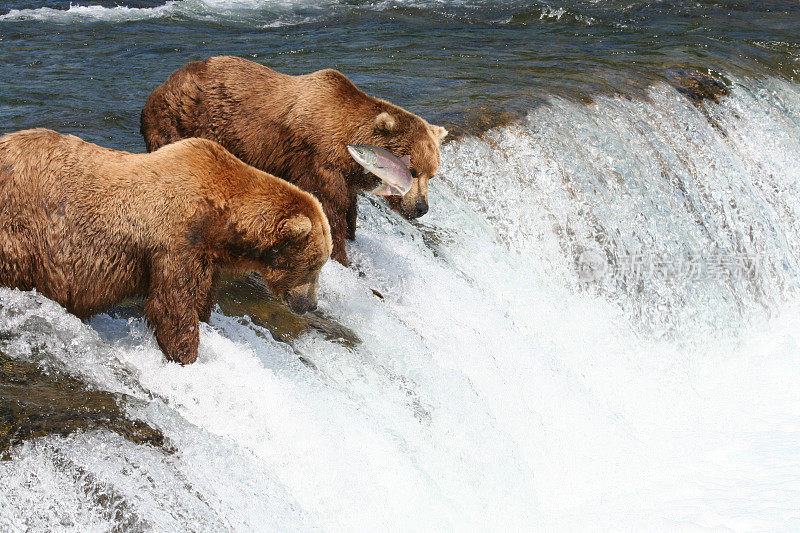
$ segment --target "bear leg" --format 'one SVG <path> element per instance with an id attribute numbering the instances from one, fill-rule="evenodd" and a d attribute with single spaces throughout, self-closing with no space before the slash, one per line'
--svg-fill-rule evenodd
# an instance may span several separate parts
<path id="1" fill-rule="evenodd" d="M 345 240 L 347 233 L 347 227 L 346 212 L 340 209 L 333 208 L 327 209 L 324 200 L 322 204 L 330 225 L 332 241 L 332 249 L 331 258 L 348 268 L 349 263 L 346 251 Z"/>
<path id="2" fill-rule="evenodd" d="M 189 364 L 196 361 L 199 342 L 199 320 L 201 314 L 210 315 L 209 301 L 213 301 L 213 273 L 209 267 L 201 267 L 197 258 L 175 257 L 162 257 L 151 262 L 151 277 L 149 291 L 145 305 L 145 316 L 154 333 L 159 346 L 168 359 L 183 364 Z"/>
<path id="3" fill-rule="evenodd" d="M 216 294 L 219 277 L 219 272 L 215 271 L 212 276 L 211 284 L 205 299 L 200 301 L 200 307 L 198 313 L 198 317 L 200 321 L 208 323 L 210 319 L 210 315 L 216 302 Z"/>
<path id="4" fill-rule="evenodd" d="M 349 203 L 346 215 L 347 231 L 346 239 L 350 240 L 355 240 L 355 235 L 357 219 L 357 196 L 355 191 L 351 189 L 349 192 Z"/>
<path id="5" fill-rule="evenodd" d="M 197 352 L 199 344 L 199 323 L 197 310 L 184 305 L 170 309 L 167 304 L 171 299 L 162 294 L 148 299 L 145 306 L 145 317 L 153 330 L 160 349 L 169 360 L 184 364 L 193 363 L 197 358 Z"/>
<path id="6" fill-rule="evenodd" d="M 348 235 L 348 211 L 351 204 L 351 194 L 343 175 L 337 171 L 332 171 L 322 166 L 316 172 L 317 178 L 324 186 L 317 191 L 317 197 L 329 222 L 333 247 L 331 258 L 345 266 L 349 266 L 345 245 L 345 239 Z"/>

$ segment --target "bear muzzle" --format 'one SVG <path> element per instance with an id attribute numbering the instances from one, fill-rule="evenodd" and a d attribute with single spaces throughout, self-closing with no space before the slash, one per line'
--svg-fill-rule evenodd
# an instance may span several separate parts
<path id="1" fill-rule="evenodd" d="M 317 309 L 317 285 L 315 282 L 293 288 L 284 294 L 284 300 L 293 312 L 299 314 L 303 314 Z"/>
<path id="2" fill-rule="evenodd" d="M 423 184 L 421 180 L 415 179 L 411 190 L 403 196 L 400 205 L 405 216 L 411 219 L 419 218 L 427 213 L 429 209 L 427 194 L 427 179 Z"/>
<path id="3" fill-rule="evenodd" d="M 429 210 L 428 197 L 428 184 L 429 178 L 426 174 L 415 177 L 411 188 L 402 198 L 400 205 L 402 212 L 407 218 L 412 219 L 418 218 L 426 214 Z"/>
<path id="4" fill-rule="evenodd" d="M 426 214 L 429 210 L 429 206 L 427 200 L 421 199 L 416 202 L 414 206 L 413 211 L 409 214 L 414 218 L 418 218 Z"/>
<path id="5" fill-rule="evenodd" d="M 419 218 L 427 213 L 429 209 L 429 205 L 427 199 L 423 197 L 409 198 L 406 194 L 401 203 L 401 208 L 406 216 L 411 219 Z"/>

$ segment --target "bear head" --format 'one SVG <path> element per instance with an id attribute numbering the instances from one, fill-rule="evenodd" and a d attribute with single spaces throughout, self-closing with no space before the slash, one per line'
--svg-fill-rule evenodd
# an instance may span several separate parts
<path id="1" fill-rule="evenodd" d="M 410 156 L 409 169 L 413 178 L 413 186 L 402 198 L 400 206 L 405 215 L 411 218 L 417 218 L 428 212 L 428 182 L 437 172 L 440 160 L 440 145 L 448 133 L 445 128 L 431 124 L 419 117 L 387 102 L 380 101 L 372 115 L 372 122 L 360 132 L 358 144 L 374 145 L 385 149 L 397 157 Z"/>
<path id="2" fill-rule="evenodd" d="M 227 234 L 228 266 L 238 270 L 259 272 L 273 294 L 288 304 L 293 312 L 302 313 L 316 309 L 319 274 L 322 267 L 329 258 L 332 251 L 332 241 L 329 223 L 318 201 L 311 195 L 283 181 L 281 187 L 241 195 L 232 201 Z"/>

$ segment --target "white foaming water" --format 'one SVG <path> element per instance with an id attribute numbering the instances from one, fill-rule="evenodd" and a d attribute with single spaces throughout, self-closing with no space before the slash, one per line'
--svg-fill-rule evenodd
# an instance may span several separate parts
<path id="1" fill-rule="evenodd" d="M 122 23 L 154 19 L 171 18 L 272 28 L 316 22 L 330 16 L 358 8 L 358 4 L 344 3 L 333 0 L 271 0 L 266 2 L 258 0 L 168 0 L 161 5 L 144 8 L 130 7 L 122 5 L 110 7 L 98 5 L 70 5 L 68 9 L 59 9 L 47 7 L 27 9 L 12 9 L 0 16 L 0 21 L 13 22 L 38 21 L 57 24 L 104 23 Z M 408 7 L 428 8 L 442 6 L 438 0 L 385 0 L 368 3 L 368 9 L 379 11 L 401 6 Z M 562 17 L 555 11 L 549 10 L 541 16 L 549 18 Z M 576 14 L 577 19 L 583 18 Z"/>
<path id="2" fill-rule="evenodd" d="M 17 21 L 34 20 L 65 24 L 86 21 L 121 22 L 143 20 L 162 17 L 177 14 L 181 2 L 171 1 L 161 6 L 150 8 L 132 8 L 124 6 L 106 7 L 95 5 L 86 6 L 82 5 L 71 5 L 65 10 L 46 7 L 33 9 L 13 9 L 4 15 L 0 15 L 0 21 Z"/>
<path id="3" fill-rule="evenodd" d="M 276 26 L 294 24 L 310 21 L 311 17 L 296 17 L 291 15 L 291 9 L 298 7 L 319 10 L 322 15 L 327 9 L 335 6 L 335 2 L 310 2 L 306 0 L 290 0 L 272 1 L 267 3 L 250 0 L 182 0 L 180 1 L 168 1 L 159 6 L 148 8 L 135 8 L 124 6 L 107 7 L 96 5 L 71 5 L 65 10 L 46 7 L 31 9 L 12 9 L 6 14 L 0 16 L 0 21 L 21 21 L 34 20 L 59 24 L 67 24 L 101 22 L 119 23 L 171 17 L 210 21 L 236 23 L 250 23 L 254 14 L 265 13 L 273 16 L 278 14 L 278 19 L 270 21 L 266 26 Z"/>
<path id="4" fill-rule="evenodd" d="M 118 23 L 167 18 L 185 19 L 223 23 L 251 25 L 270 28 L 303 24 L 318 21 L 335 14 L 359 8 L 362 4 L 327 0 L 271 0 L 267 2 L 256 0 L 168 0 L 163 4 L 155 7 L 141 8 L 123 6 L 106 7 L 99 5 L 70 5 L 68 9 L 45 8 L 13 9 L 0 16 L 0 21 L 12 22 L 37 21 L 59 24 L 94 23 L 99 22 Z M 399 7 L 429 9 L 442 7 L 442 2 L 438 0 L 381 0 L 363 5 L 371 10 L 381 11 Z M 556 8 L 542 4 L 539 20 L 561 21 L 565 17 L 590 25 L 595 24 L 595 19 L 562 7 Z M 472 7 L 481 7 L 481 1 Z M 504 23 L 512 22 L 512 18 L 508 18 Z M 462 2 L 464 6 L 470 2 Z"/>
<path id="5" fill-rule="evenodd" d="M 647 102 L 605 97 L 588 106 L 558 100 L 531 112 L 526 122 L 449 144 L 443 150 L 440 177 L 431 182 L 431 213 L 410 225 L 374 198 L 362 198 L 358 236 L 349 248 L 351 268 L 329 263 L 322 272 L 321 312 L 357 332 L 362 342 L 353 348 L 309 333 L 288 347 L 248 320 L 215 314 L 202 331 L 198 363 L 184 368 L 166 362 L 141 319 L 117 319 L 101 314 L 86 325 L 36 294 L 0 290 L 0 338 L 7 353 L 67 369 L 101 388 L 137 397 L 127 411 L 162 430 L 178 452 L 171 455 L 103 431 L 37 439 L 18 446 L 0 468 L 0 526 L 28 528 L 52 523 L 77 530 L 121 525 L 137 529 L 280 530 L 603 529 L 681 529 L 788 530 L 800 527 L 800 386 L 800 310 L 796 304 L 800 138 L 800 89 L 782 81 L 737 82 L 729 99 L 697 108 L 669 88 L 655 87 Z M 654 273 L 621 277 L 622 260 L 630 254 L 704 263 L 716 257 L 760 257 L 758 269 L 738 277 L 710 269 L 695 278 Z M 574 258 L 590 248 L 613 264 L 605 277 L 585 283 L 578 279 Z M 373 287 L 385 294 L 385 302 L 371 296 Z"/>

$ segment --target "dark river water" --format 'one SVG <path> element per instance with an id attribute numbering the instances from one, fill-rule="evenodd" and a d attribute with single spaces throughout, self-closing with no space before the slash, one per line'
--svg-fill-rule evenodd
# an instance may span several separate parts
<path id="1" fill-rule="evenodd" d="M 468 126 L 474 115 L 500 113 L 523 114 L 542 99 L 556 94 L 580 99 L 607 92 L 635 93 L 664 76 L 667 69 L 695 67 L 723 74 L 771 74 L 795 79 L 799 66 L 800 4 L 796 1 L 724 2 L 696 1 L 644 2 L 636 0 L 521 2 L 474 1 L 272 2 L 221 0 L 72 2 L 55 0 L 31 2 L 13 0 L 0 6 L 0 127 L 4 132 L 42 125 L 122 149 L 141 150 L 143 146 L 138 136 L 138 114 L 150 90 L 186 62 L 224 54 L 240 55 L 292 74 L 327 68 L 338 68 L 363 88 L 437 122 Z"/>

